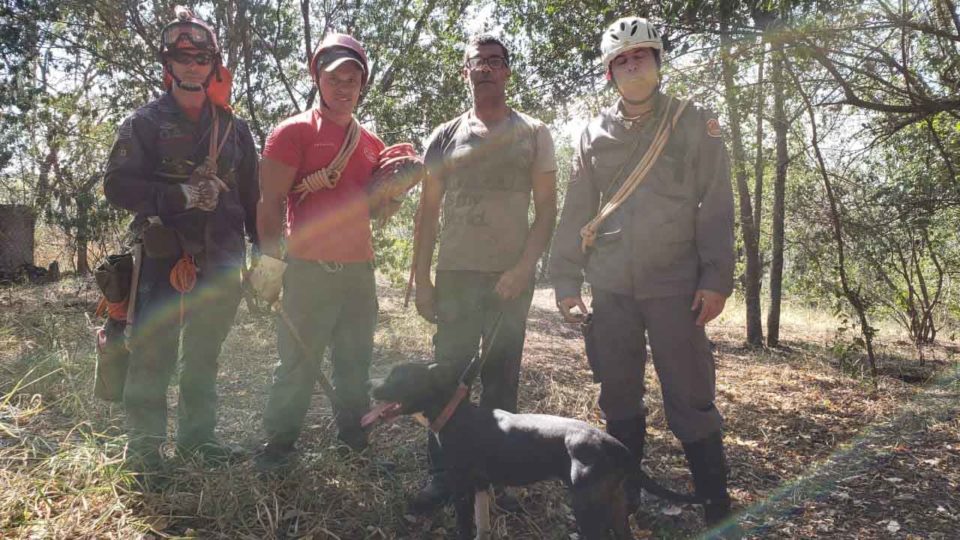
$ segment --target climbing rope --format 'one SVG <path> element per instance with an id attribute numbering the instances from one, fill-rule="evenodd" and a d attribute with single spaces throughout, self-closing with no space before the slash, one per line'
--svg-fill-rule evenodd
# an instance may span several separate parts
<path id="1" fill-rule="evenodd" d="M 666 107 L 656 132 L 652 143 L 638 164 L 612 198 L 607 202 L 596 216 L 581 229 L 581 248 L 584 253 L 593 245 L 597 236 L 597 232 L 604 220 L 617 210 L 636 188 L 642 183 L 660 155 L 688 102 L 679 99 L 679 105 L 670 123 L 666 122 L 669 115 L 670 107 L 675 100 L 671 97 Z"/>
<path id="2" fill-rule="evenodd" d="M 292 191 L 300 196 L 296 204 L 301 203 L 306 196 L 321 189 L 333 189 L 337 184 L 349 160 L 359 143 L 360 137 L 360 127 L 356 118 L 352 118 L 343 144 L 334 159 L 325 167 L 305 177 Z"/>
<path id="3" fill-rule="evenodd" d="M 221 179 L 217 176 L 218 170 L 218 162 L 219 156 L 234 127 L 234 122 L 232 117 L 221 141 L 219 137 L 219 115 L 213 103 L 210 103 L 212 122 L 211 131 L 209 139 L 208 154 L 201 165 L 198 167 L 198 171 L 204 176 L 214 180 L 222 191 L 230 191 L 229 186 Z"/>
<path id="4" fill-rule="evenodd" d="M 105 296 L 102 296 L 95 311 L 95 318 L 100 318 L 105 315 L 114 320 L 121 322 L 125 322 L 127 318 L 128 298 L 120 302 L 109 302 Z"/>
<path id="5" fill-rule="evenodd" d="M 197 267 L 191 254 L 184 253 L 171 270 L 169 278 L 170 283 L 173 288 L 180 293 L 179 314 L 180 327 L 182 326 L 185 318 L 185 308 L 184 295 L 192 291 L 196 285 L 198 272 Z"/>

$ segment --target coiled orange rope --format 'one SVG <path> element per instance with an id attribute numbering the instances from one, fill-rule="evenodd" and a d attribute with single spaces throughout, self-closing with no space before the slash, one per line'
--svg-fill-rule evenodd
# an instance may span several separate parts
<path id="1" fill-rule="evenodd" d="M 127 314 L 128 304 L 127 300 L 120 302 L 109 302 L 106 297 L 102 297 L 95 311 L 95 317 L 98 318 L 102 317 L 106 314 L 110 318 L 117 321 L 125 322 L 127 318 Z"/>
<path id="2" fill-rule="evenodd" d="M 307 195 L 321 189 L 333 189 L 336 185 L 351 156 L 359 144 L 360 136 L 360 127 L 356 118 L 352 118 L 344 142 L 336 155 L 329 165 L 305 177 L 292 191 L 301 195 L 296 203 L 300 204 Z"/>
<path id="3" fill-rule="evenodd" d="M 194 289 L 197 281 L 197 267 L 191 255 L 184 253 L 171 270 L 169 280 L 172 287 L 180 293 L 180 324 L 182 327 L 185 314 L 184 295 Z"/>

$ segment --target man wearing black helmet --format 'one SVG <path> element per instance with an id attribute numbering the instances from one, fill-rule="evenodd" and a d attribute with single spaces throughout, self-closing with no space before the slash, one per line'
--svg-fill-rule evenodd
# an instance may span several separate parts
<path id="1" fill-rule="evenodd" d="M 576 150 L 568 191 L 549 259 L 558 307 L 567 322 L 584 322 L 588 361 L 601 388 L 599 401 L 610 432 L 642 459 L 645 439 L 644 372 L 648 336 L 663 395 L 664 412 L 670 428 L 681 441 L 692 473 L 697 495 L 706 499 L 705 518 L 711 526 L 724 520 L 731 513 L 722 437 L 722 418 L 715 404 L 715 363 L 703 327 L 720 313 L 733 287 L 733 205 L 728 156 L 721 137 L 720 124 L 713 113 L 659 92 L 662 43 L 659 32 L 645 18 L 627 17 L 615 21 L 604 33 L 601 41 L 602 61 L 620 99 L 588 124 Z M 584 279 L 591 284 L 593 314 L 589 320 L 580 292 Z M 638 483 L 630 482 L 634 494 L 638 494 Z"/>
<path id="2" fill-rule="evenodd" d="M 228 105 L 230 75 L 221 63 L 220 50 L 213 30 L 184 7 L 176 7 L 176 19 L 163 28 L 159 47 L 167 94 L 137 110 L 121 124 L 105 170 L 104 189 L 108 202 L 137 214 L 130 228 L 137 239 L 136 252 L 143 253 L 133 305 L 128 310 L 132 331 L 128 344 L 131 351 L 123 398 L 129 426 L 129 453 L 142 471 L 156 470 L 162 464 L 160 447 L 167 433 L 167 387 L 179 358 L 182 362 L 179 385 L 177 452 L 223 461 L 233 453 L 214 438 L 217 398 L 215 386 L 220 348 L 232 324 L 241 292 L 240 270 L 245 258 L 244 232 L 255 243 L 258 156 L 247 124 L 234 116 Z"/>

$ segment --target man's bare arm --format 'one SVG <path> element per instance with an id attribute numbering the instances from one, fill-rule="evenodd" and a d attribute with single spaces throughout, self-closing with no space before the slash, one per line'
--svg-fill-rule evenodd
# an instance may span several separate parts
<path id="1" fill-rule="evenodd" d="M 535 217 L 528 234 L 523 252 L 517 264 L 502 275 L 496 287 L 497 293 L 504 299 L 514 298 L 524 291 L 529 285 L 535 271 L 537 262 L 544 253 L 555 225 L 557 214 L 556 171 L 534 173 L 532 180 L 533 196 Z"/>
<path id="2" fill-rule="evenodd" d="M 293 185 L 296 173 L 296 169 L 280 162 L 269 158 L 263 158 L 260 167 L 260 199 L 257 206 L 257 230 L 261 252 L 265 255 L 279 259 L 283 256 L 281 245 L 283 222 L 283 208 L 288 194 Z"/>

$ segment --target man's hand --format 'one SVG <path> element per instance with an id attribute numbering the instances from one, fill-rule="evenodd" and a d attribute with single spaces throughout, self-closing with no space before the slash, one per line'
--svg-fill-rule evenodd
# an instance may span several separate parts
<path id="1" fill-rule="evenodd" d="M 437 319 L 435 301 L 435 287 L 429 281 L 422 286 L 418 284 L 416 288 L 415 303 L 418 313 L 427 321 L 436 325 Z"/>
<path id="2" fill-rule="evenodd" d="M 219 196 L 221 192 L 225 192 L 230 190 L 228 185 L 213 172 L 212 173 L 207 164 L 202 164 L 194 169 L 186 185 L 193 189 L 196 196 L 194 197 L 192 207 L 205 211 L 213 211 L 216 207 L 219 201 Z"/>
<path id="3" fill-rule="evenodd" d="M 696 291 L 691 309 L 691 311 L 701 310 L 696 320 L 696 325 L 703 326 L 711 321 L 721 314 L 725 305 L 726 297 L 719 293 L 705 289 L 701 289 Z"/>
<path id="4" fill-rule="evenodd" d="M 283 275 L 287 265 L 284 261 L 264 254 L 260 256 L 258 264 L 251 269 L 249 276 L 250 283 L 259 297 L 271 306 L 276 302 L 279 297 L 283 279 Z"/>
<path id="5" fill-rule="evenodd" d="M 525 265 L 517 265 L 502 274 L 495 287 L 496 292 L 502 300 L 510 300 L 517 297 L 527 289 L 531 284 L 533 276 L 533 268 L 530 268 Z"/>
<path id="6" fill-rule="evenodd" d="M 557 306 L 565 321 L 569 323 L 575 323 L 582 322 L 587 315 L 588 311 L 583 301 L 581 296 L 577 295 L 578 296 L 564 298 L 557 301 Z M 571 312 L 574 307 L 578 308 L 580 313 L 576 314 Z"/>

